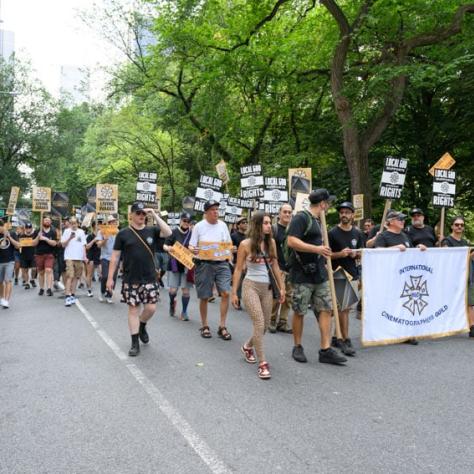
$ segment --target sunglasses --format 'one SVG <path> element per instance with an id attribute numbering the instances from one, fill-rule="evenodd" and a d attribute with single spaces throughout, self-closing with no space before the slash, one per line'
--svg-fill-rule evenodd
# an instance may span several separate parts
<path id="1" fill-rule="evenodd" d="M 136 215 L 141 215 L 146 216 L 146 212 L 142 211 L 136 211 Z"/>
<path id="2" fill-rule="evenodd" d="M 454 223 L 454 226 L 459 227 L 464 227 L 464 224 L 462 223 Z"/>
<path id="3" fill-rule="evenodd" d="M 190 223 L 190 220 L 186 219 L 182 219 L 182 222 L 185 223 Z"/>

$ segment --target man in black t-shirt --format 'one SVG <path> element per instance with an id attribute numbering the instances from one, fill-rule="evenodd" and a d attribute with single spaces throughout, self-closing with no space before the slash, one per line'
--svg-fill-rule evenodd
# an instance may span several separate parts
<path id="1" fill-rule="evenodd" d="M 358 296 L 358 290 L 359 270 L 356 259 L 359 255 L 356 249 L 361 249 L 364 245 L 364 240 L 361 231 L 353 225 L 353 219 L 355 210 L 351 202 L 344 202 L 337 207 L 340 223 L 329 231 L 329 242 L 332 252 L 332 265 L 334 270 L 341 266 L 352 278 L 351 285 Z M 344 354 L 351 356 L 355 355 L 349 335 L 349 314 L 351 307 L 341 309 L 339 316 L 341 330 L 342 340 L 338 340 L 333 336 L 332 345 L 341 349 Z"/>
<path id="2" fill-rule="evenodd" d="M 310 205 L 309 210 L 300 212 L 292 219 L 288 231 L 287 245 L 292 251 L 288 263 L 290 267 L 289 277 L 293 287 L 293 295 L 292 306 L 294 311 L 293 324 L 294 347 L 292 353 L 293 358 L 299 362 L 307 362 L 301 343 L 303 328 L 303 319 L 309 307 L 313 310 L 318 320 L 321 337 L 321 348 L 319 352 L 319 363 L 342 364 L 348 360 L 331 348 L 331 332 L 332 302 L 327 273 L 325 266 L 326 258 L 331 256 L 331 249 L 323 244 L 322 231 L 318 219 L 322 213 L 328 209 L 329 203 L 333 198 L 326 189 L 321 188 L 311 192 L 309 196 Z"/>
<path id="3" fill-rule="evenodd" d="M 129 356 L 136 356 L 140 352 L 139 339 L 146 345 L 150 340 L 146 328 L 147 321 L 154 315 L 158 298 L 158 291 L 154 253 L 156 241 L 160 236 L 165 238 L 171 235 L 172 231 L 165 221 L 158 216 L 153 209 L 147 208 L 140 202 L 135 202 L 131 207 L 129 226 L 118 233 L 116 237 L 109 268 L 107 283 L 107 289 L 111 295 L 114 289 L 114 275 L 121 256 L 123 258 L 122 301 L 128 305 L 128 321 L 132 343 L 129 352 Z M 159 226 L 153 227 L 146 227 L 146 217 L 149 212 Z M 141 311 L 140 305 L 144 305 Z"/>
<path id="4" fill-rule="evenodd" d="M 290 334 L 294 331 L 288 325 L 288 315 L 291 307 L 292 295 L 292 286 L 289 277 L 289 269 L 283 253 L 283 246 L 286 236 L 286 231 L 291 220 L 293 209 L 290 204 L 283 204 L 279 210 L 278 221 L 272 228 L 273 236 L 276 243 L 278 263 L 285 283 L 285 301 L 281 305 L 277 299 L 273 299 L 273 305 L 269 332 L 274 333 L 277 331 Z"/>
<path id="5" fill-rule="evenodd" d="M 33 225 L 29 222 L 27 222 L 24 227 L 24 231 L 18 234 L 18 238 L 21 246 L 20 257 L 20 266 L 25 289 L 28 289 L 36 287 L 36 283 L 34 277 L 34 271 L 36 267 L 35 258 L 35 247 L 33 246 L 34 232 Z"/>
<path id="6" fill-rule="evenodd" d="M 429 248 L 434 247 L 437 240 L 434 231 L 432 227 L 424 224 L 425 217 L 423 212 L 420 208 L 415 208 L 411 210 L 410 214 L 412 222 L 410 226 L 407 227 L 405 232 L 409 237 L 413 245 L 416 246 L 419 244 L 422 244 Z"/>
<path id="7" fill-rule="evenodd" d="M 12 292 L 12 281 L 14 277 L 15 253 L 15 249 L 18 249 L 20 245 L 18 241 L 18 238 L 15 233 L 9 232 L 3 220 L 0 220 L 0 306 L 6 309 L 9 308 L 11 294 Z"/>

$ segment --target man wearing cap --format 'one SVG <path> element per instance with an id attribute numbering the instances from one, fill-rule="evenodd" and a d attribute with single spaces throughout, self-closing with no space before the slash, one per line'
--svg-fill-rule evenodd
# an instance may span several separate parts
<path id="1" fill-rule="evenodd" d="M 419 244 L 423 244 L 427 247 L 435 247 L 437 240 L 434 231 L 432 227 L 424 224 L 424 220 L 425 216 L 422 210 L 418 208 L 413 208 L 410 213 L 412 224 L 406 228 L 405 232 L 409 237 L 413 245 L 416 246 Z"/>
<path id="2" fill-rule="evenodd" d="M 331 331 L 332 303 L 327 271 L 325 265 L 326 261 L 325 257 L 331 256 L 331 249 L 323 244 L 323 237 L 320 223 L 318 219 L 328 208 L 333 198 L 326 189 L 320 188 L 311 192 L 309 196 L 310 205 L 308 210 L 301 211 L 294 217 L 289 225 L 287 244 L 292 251 L 289 256 L 290 280 L 293 286 L 293 294 L 292 307 L 294 311 L 293 320 L 293 329 L 294 345 L 292 353 L 293 358 L 299 362 L 307 362 L 301 342 L 303 330 L 303 320 L 309 306 L 313 311 L 319 323 L 321 345 L 319 356 L 319 363 L 342 364 L 348 360 L 339 354 L 331 346 Z"/>
<path id="3" fill-rule="evenodd" d="M 24 226 L 24 231 L 17 233 L 20 244 L 20 265 L 24 287 L 26 289 L 34 288 L 36 285 L 34 274 L 36 266 L 35 261 L 35 248 L 33 243 L 34 239 L 34 232 L 33 225 L 28 221 Z M 29 243 L 26 245 L 25 245 L 27 241 Z"/>
<path id="4" fill-rule="evenodd" d="M 211 200 L 206 202 L 204 206 L 204 219 L 196 224 L 193 229 L 189 247 L 197 255 L 195 273 L 195 280 L 197 295 L 200 300 L 200 313 L 202 325 L 200 329 L 202 338 L 208 338 L 212 337 L 208 323 L 208 300 L 213 294 L 214 283 L 221 297 L 220 312 L 220 322 L 217 334 L 224 340 L 231 340 L 231 336 L 226 327 L 226 320 L 229 303 L 229 297 L 232 277 L 229 262 L 232 257 L 232 241 L 226 224 L 218 219 L 219 211 L 219 202 Z"/>
<path id="5" fill-rule="evenodd" d="M 188 281 L 188 271 L 184 265 L 174 258 L 170 256 L 168 263 L 167 273 L 169 292 L 169 314 L 172 318 L 176 316 L 176 298 L 179 287 L 183 293 L 181 299 L 182 305 L 182 309 L 180 319 L 184 321 L 189 321 L 187 310 L 190 299 L 190 290 L 193 286 L 192 281 Z M 190 224 L 191 220 L 191 215 L 186 212 L 181 214 L 179 227 L 173 229 L 171 236 L 166 239 L 163 249 L 168 253 L 172 247 L 177 241 L 185 247 L 188 247 L 191 236 Z"/>
<path id="6" fill-rule="evenodd" d="M 149 341 L 149 336 L 145 326 L 155 312 L 158 295 L 158 290 L 154 252 L 156 241 L 159 237 L 167 237 L 171 235 L 171 229 L 152 208 L 146 208 L 142 202 L 136 202 L 132 204 L 129 219 L 129 227 L 121 230 L 116 236 L 108 272 L 107 289 L 109 293 L 113 295 L 114 285 L 114 277 L 121 257 L 123 258 L 122 301 L 128 305 L 128 322 L 131 339 L 131 347 L 129 351 L 129 356 L 137 356 L 140 351 L 139 339 L 146 345 Z M 146 227 L 146 216 L 150 213 L 158 225 Z"/>
<path id="7" fill-rule="evenodd" d="M 364 239 L 361 231 L 353 225 L 353 219 L 355 210 L 351 202 L 343 202 L 337 208 L 339 215 L 339 224 L 330 230 L 329 235 L 329 242 L 332 252 L 332 265 L 334 270 L 340 267 L 351 276 L 350 282 L 355 293 L 358 295 L 359 270 L 356 260 L 359 254 L 355 249 L 361 249 L 364 245 Z M 342 340 L 338 340 L 333 336 L 332 345 L 339 348 L 345 355 L 354 356 L 355 354 L 349 335 L 349 314 L 351 307 L 344 308 L 339 312 L 339 316 Z"/>
<path id="8" fill-rule="evenodd" d="M 286 231 L 291 220 L 293 209 L 289 203 L 285 203 L 280 208 L 278 218 L 278 222 L 272 226 L 273 237 L 276 243 L 278 263 L 285 285 L 285 300 L 282 305 L 277 299 L 273 299 L 273 304 L 269 330 L 272 333 L 281 332 L 290 334 L 294 331 L 288 325 L 288 316 L 291 305 L 292 292 L 292 288 L 288 273 L 289 269 L 283 251 L 283 245 L 286 238 Z"/>
<path id="9" fill-rule="evenodd" d="M 99 301 L 103 302 L 105 300 L 108 304 L 113 304 L 112 293 L 107 290 L 107 284 L 110 262 L 115 242 L 116 235 L 107 234 L 105 237 L 99 228 L 96 238 L 97 245 L 100 249 L 100 263 L 101 267 L 100 288 Z M 117 218 L 110 214 L 107 218 L 107 224 L 113 226 L 117 226 Z M 113 287 L 115 287 L 118 271 L 118 266 L 113 275 Z"/>

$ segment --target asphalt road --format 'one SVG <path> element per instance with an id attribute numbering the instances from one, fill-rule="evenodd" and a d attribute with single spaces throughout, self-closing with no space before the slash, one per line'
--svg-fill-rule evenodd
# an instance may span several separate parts
<path id="1" fill-rule="evenodd" d="M 127 358 L 129 343 L 125 304 L 109 305 L 80 293 L 80 304 L 67 309 L 60 298 L 39 297 L 36 291 L 15 287 L 10 310 L 0 310 L 0 473 L 221 473 L 229 472 L 354 473 L 471 473 L 474 463 L 473 370 L 474 341 L 462 336 L 423 342 L 418 346 L 401 345 L 379 348 L 360 349 L 344 368 L 317 363 L 319 337 L 314 318 L 307 315 L 303 345 L 310 363 L 300 365 L 291 359 L 292 336 L 283 334 L 265 335 L 266 353 L 272 369 L 272 380 L 262 381 L 256 376 L 256 367 L 244 362 L 239 349 L 252 330 L 248 314 L 231 310 L 227 325 L 234 338 L 228 343 L 216 337 L 218 303 L 210 304 L 210 322 L 214 337 L 208 341 L 200 338 L 196 299 L 190 302 L 190 323 L 167 316 L 167 295 L 164 290 L 156 317 L 148 325 L 151 341 L 137 358 Z M 354 344 L 359 347 L 360 321 L 350 321 Z"/>

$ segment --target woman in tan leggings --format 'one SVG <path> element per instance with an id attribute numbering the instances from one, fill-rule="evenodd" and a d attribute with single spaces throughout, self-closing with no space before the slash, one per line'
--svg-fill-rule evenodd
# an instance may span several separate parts
<path id="1" fill-rule="evenodd" d="M 273 299 L 270 283 L 269 271 L 273 272 L 277 285 L 281 289 L 279 301 L 283 304 L 285 297 L 284 285 L 277 261 L 276 244 L 272 237 L 271 220 L 270 215 L 258 211 L 251 217 L 248 237 L 239 246 L 236 265 L 233 277 L 232 304 L 238 309 L 239 303 L 237 292 L 243 268 L 246 267 L 246 275 L 242 284 L 242 301 L 253 322 L 253 335 L 241 348 L 246 361 L 252 364 L 257 362 L 253 349 L 255 349 L 259 363 L 258 368 L 258 376 L 262 379 L 267 379 L 271 377 L 269 366 L 266 360 L 263 348 L 263 336 L 270 323 Z"/>

